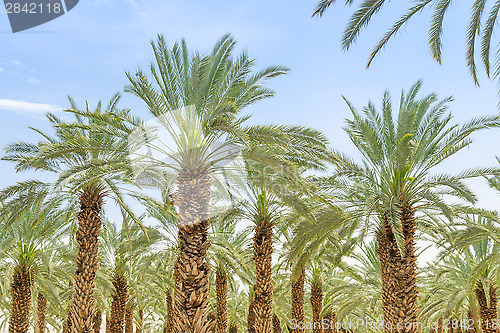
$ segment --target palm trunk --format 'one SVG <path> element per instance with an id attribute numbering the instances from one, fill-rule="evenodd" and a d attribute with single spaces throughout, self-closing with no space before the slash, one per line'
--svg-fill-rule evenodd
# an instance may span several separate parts
<path id="1" fill-rule="evenodd" d="M 45 333 L 46 329 L 46 320 L 47 300 L 43 295 L 42 293 L 38 292 L 37 299 L 37 320 L 36 324 L 37 328 L 37 333 Z"/>
<path id="2" fill-rule="evenodd" d="M 470 333 L 476 333 L 476 327 L 478 324 L 476 320 L 474 318 L 473 314 L 471 310 L 469 310 L 467 314 L 468 315 L 467 317 L 468 321 L 467 322 L 467 328 L 468 328 L 467 332 Z"/>
<path id="3" fill-rule="evenodd" d="M 324 333 L 337 333 L 336 320 L 336 316 L 334 312 L 333 311 L 329 311 L 323 318 L 323 320 L 325 324 L 324 328 Z"/>
<path id="4" fill-rule="evenodd" d="M 481 317 L 481 326 L 483 333 L 494 333 L 498 332 L 498 317 L 497 306 L 498 298 L 496 288 L 496 286 L 492 283 L 489 284 L 489 300 L 487 300 L 485 291 L 482 282 L 478 280 L 474 289 L 479 306 L 479 310 Z"/>
<path id="5" fill-rule="evenodd" d="M 319 279 L 315 279 L 311 285 L 311 294 L 310 301 L 312 309 L 313 322 L 313 326 L 312 333 L 322 333 L 322 324 L 320 315 L 322 310 L 323 302 L 323 297 L 322 284 Z"/>
<path id="6" fill-rule="evenodd" d="M 273 291 L 272 278 L 272 264 L 273 242 L 273 225 L 268 214 L 264 216 L 259 216 L 254 232 L 253 242 L 254 258 L 256 273 L 256 281 L 254 287 L 255 294 L 253 311 L 255 312 L 256 321 L 255 322 L 255 333 L 271 333 L 273 321 L 272 312 Z"/>
<path id="7" fill-rule="evenodd" d="M 28 333 L 30 322 L 31 298 L 32 272 L 23 264 L 16 268 L 13 277 L 13 281 L 11 285 L 11 316 L 9 322 L 9 333 Z"/>
<path id="8" fill-rule="evenodd" d="M 143 309 L 139 309 L 138 312 L 138 321 L 136 327 L 136 333 L 143 333 L 144 321 L 144 313 Z"/>
<path id="9" fill-rule="evenodd" d="M 234 323 L 232 323 L 229 327 L 229 333 L 238 333 L 238 326 Z"/>
<path id="10" fill-rule="evenodd" d="M 404 205 L 401 210 L 401 216 L 402 234 L 405 242 L 402 256 L 399 249 L 387 216 L 382 216 L 383 227 L 381 231 L 377 233 L 377 240 L 378 244 L 377 251 L 379 258 L 381 267 L 382 287 L 382 304 L 384 320 L 386 324 L 384 327 L 386 333 L 396 332 L 401 333 L 415 333 L 419 332 L 418 321 L 418 308 L 417 303 L 418 289 L 416 283 L 417 271 L 415 245 L 415 234 L 417 225 L 414 215 L 414 209 L 407 205 Z"/>
<path id="11" fill-rule="evenodd" d="M 101 331 L 102 319 L 102 311 L 98 308 L 96 308 L 96 311 L 94 317 L 94 331 L 95 333 L 99 333 Z"/>
<path id="12" fill-rule="evenodd" d="M 112 283 L 115 289 L 115 293 L 112 297 L 111 309 L 110 310 L 110 333 L 123 333 L 124 331 L 126 305 L 128 294 L 128 285 L 126 279 L 124 275 L 118 272 L 113 278 Z"/>
<path id="13" fill-rule="evenodd" d="M 281 333 L 281 324 L 279 319 L 277 315 L 275 313 L 273 316 L 273 333 Z"/>
<path id="14" fill-rule="evenodd" d="M 292 314 L 291 329 L 292 333 L 301 333 L 305 332 L 304 302 L 304 296 L 305 292 L 304 288 L 305 278 L 305 269 L 302 269 L 300 274 L 296 281 L 291 281 L 291 290 Z"/>
<path id="15" fill-rule="evenodd" d="M 75 291 L 69 317 L 71 321 L 70 328 L 72 333 L 94 333 L 93 324 L 93 316 L 96 308 L 95 291 L 95 278 L 98 267 L 98 258 L 99 236 L 101 229 L 102 223 L 100 214 L 103 201 L 104 194 L 101 188 L 94 186 L 88 186 L 83 191 L 79 198 L 80 202 L 80 210 L 77 216 L 78 222 L 78 228 L 76 234 L 76 239 L 78 246 L 78 252 L 76 260 L 75 285 Z"/>
<path id="16" fill-rule="evenodd" d="M 133 333 L 133 310 L 128 307 L 126 307 L 125 316 L 125 326 L 124 333 Z"/>
<path id="17" fill-rule="evenodd" d="M 255 304 L 254 300 L 251 300 L 249 304 L 248 312 L 247 317 L 247 329 L 248 333 L 255 333 L 255 323 L 256 317 L 255 319 L 254 304 Z"/>
<path id="18" fill-rule="evenodd" d="M 192 333 L 208 333 L 209 325 L 207 320 L 209 303 L 208 294 L 210 266 L 205 258 L 210 243 L 208 239 L 210 192 L 210 179 L 208 175 L 201 175 L 184 170 L 178 177 L 178 192 L 176 199 L 179 211 L 178 216 L 179 223 L 178 244 L 180 252 L 174 268 L 175 289 L 174 294 L 174 328 L 175 332 Z"/>
<path id="19" fill-rule="evenodd" d="M 106 316 L 106 333 L 111 333 L 111 321 L 110 317 Z"/>
<path id="20" fill-rule="evenodd" d="M 166 296 L 166 309 L 167 307 L 166 322 L 164 323 L 164 327 L 163 332 L 166 333 L 172 333 L 173 331 L 174 324 L 173 311 L 173 303 L 172 296 L 170 291 L 167 291 Z"/>
<path id="21" fill-rule="evenodd" d="M 227 303 L 228 285 L 228 281 L 226 273 L 221 269 L 217 269 L 216 274 L 216 290 L 217 312 L 215 331 L 217 333 L 227 333 Z"/>

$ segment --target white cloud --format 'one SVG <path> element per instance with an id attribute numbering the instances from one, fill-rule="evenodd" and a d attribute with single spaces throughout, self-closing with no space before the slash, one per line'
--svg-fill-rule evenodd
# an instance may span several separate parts
<path id="1" fill-rule="evenodd" d="M 39 115 L 44 114 L 47 112 L 57 112 L 62 110 L 61 106 L 51 104 L 35 103 L 17 100 L 7 99 L 0 99 L 0 110 L 5 110 L 5 111 L 26 113 L 37 114 Z"/>
<path id="2" fill-rule="evenodd" d="M 29 77 L 28 82 L 32 84 L 36 84 L 40 82 L 40 81 L 34 78 L 30 78 Z"/>
<path id="3" fill-rule="evenodd" d="M 4 72 L 4 69 L 2 68 L 0 68 L 0 72 Z"/>
<path id="4" fill-rule="evenodd" d="M 12 62 L 16 65 L 20 66 L 23 64 L 21 62 L 17 60 L 13 60 Z"/>

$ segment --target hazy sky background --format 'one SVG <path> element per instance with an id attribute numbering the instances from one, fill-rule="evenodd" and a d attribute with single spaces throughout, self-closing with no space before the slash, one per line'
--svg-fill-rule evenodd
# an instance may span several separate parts
<path id="1" fill-rule="evenodd" d="M 280 123 L 308 125 L 324 131 L 336 149 L 355 155 L 355 151 L 341 127 L 350 115 L 342 94 L 360 109 L 369 99 L 379 105 L 384 90 L 388 89 L 397 103 L 401 89 L 408 89 L 416 80 L 423 79 L 423 93 L 438 92 L 441 97 L 452 95 L 456 98 L 451 106 L 456 122 L 463 122 L 475 116 L 497 113 L 497 85 L 485 77 L 481 67 L 480 87 L 475 86 L 465 66 L 465 36 L 470 10 L 468 1 L 454 2 L 445 19 L 443 65 L 435 64 L 428 51 L 427 34 L 430 12 L 425 10 L 401 31 L 375 61 L 370 69 L 365 69 L 366 58 L 377 40 L 408 5 L 408 1 L 391 2 L 362 35 L 347 54 L 341 50 L 340 39 L 352 8 L 343 7 L 342 1 L 330 9 L 322 19 L 311 19 L 316 0 L 185 1 L 147 0 L 82 0 L 72 11 L 51 22 L 24 32 L 12 34 L 5 11 L 0 12 L 0 146 L 21 139 L 29 141 L 35 138 L 27 126 L 47 129 L 48 124 L 42 116 L 47 110 L 56 111 L 68 106 L 67 95 L 71 95 L 82 107 L 86 99 L 93 105 L 99 100 L 108 101 L 113 94 L 122 90 L 127 83 L 124 72 L 146 67 L 153 58 L 149 42 L 161 32 L 170 44 L 184 37 L 190 49 L 208 53 L 216 41 L 226 33 L 232 33 L 238 40 L 240 49 L 248 49 L 250 56 L 257 59 L 257 68 L 275 64 L 291 67 L 290 75 L 271 80 L 270 86 L 276 90 L 275 98 L 260 102 L 249 108 L 253 123 Z M 474 136 L 474 143 L 469 149 L 447 163 L 441 170 L 452 172 L 475 166 L 496 165 L 495 155 L 500 155 L 500 130 L 491 130 Z M 490 190 L 482 179 L 472 183 L 480 198 L 479 207 L 495 209 L 500 201 L 498 194 Z M 0 187 L 6 186 L 29 176 L 16 174 L 10 164 L 0 161 Z M 125 93 L 120 106 L 132 108 L 139 115 L 147 115 L 141 100 Z"/>

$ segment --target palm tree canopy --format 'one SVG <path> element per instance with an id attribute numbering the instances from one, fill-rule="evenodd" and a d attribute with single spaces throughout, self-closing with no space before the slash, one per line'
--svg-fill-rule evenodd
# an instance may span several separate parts
<path id="1" fill-rule="evenodd" d="M 451 203 L 451 198 L 474 204 L 476 196 L 466 183 L 468 178 L 499 174 L 498 167 L 473 168 L 454 175 L 434 173 L 434 169 L 472 143 L 471 135 L 478 130 L 499 127 L 500 121 L 499 116 L 486 116 L 473 119 L 462 125 L 452 123 L 452 116 L 448 109 L 448 104 L 453 98 L 438 99 L 437 94 L 430 94 L 422 98 L 417 97 L 421 87 L 421 82 L 417 82 L 407 93 L 402 92 L 396 118 L 393 114 L 393 106 L 390 94 L 386 92 L 382 101 L 382 110 L 378 111 L 371 102 L 359 112 L 346 100 L 353 116 L 344 129 L 362 156 L 360 163 L 340 153 L 336 153 L 333 161 L 336 168 L 331 176 L 318 178 L 326 194 L 331 196 L 332 202 L 344 208 L 344 213 L 334 215 L 303 234 L 304 239 L 310 240 L 327 237 L 328 225 L 331 231 L 340 226 L 345 229 L 352 230 L 361 225 L 362 235 L 374 225 L 378 229 L 381 216 L 386 213 L 399 245 L 402 246 L 401 229 L 399 211 L 403 205 L 408 205 L 417 209 L 419 221 L 435 221 L 435 214 L 442 214 L 451 220 L 458 209 L 462 207 L 459 202 Z M 338 211 L 337 207 L 331 209 Z"/>
<path id="2" fill-rule="evenodd" d="M 477 69 L 475 58 L 478 52 L 480 55 L 488 78 L 492 73 L 496 76 L 499 69 L 497 64 L 492 72 L 490 64 L 492 37 L 495 29 L 500 8 L 500 1 L 479 0 L 471 2 L 471 11 L 466 33 L 466 63 L 475 83 L 478 84 Z M 405 13 L 388 29 L 375 46 L 368 59 L 367 68 L 376 56 L 399 30 L 417 14 L 428 8 L 432 11 L 431 19 L 428 32 L 428 42 L 431 54 L 437 63 L 441 63 L 442 57 L 442 37 L 445 15 L 452 6 L 452 0 L 417 0 L 408 2 L 409 7 Z M 362 29 L 367 27 L 372 18 L 390 1 L 382 0 L 361 0 L 350 18 L 342 38 L 342 45 L 344 50 L 348 50 L 356 40 Z M 319 0 L 312 16 L 321 17 L 330 6 L 334 4 L 337 0 Z M 353 5 L 355 0 L 346 0 L 345 5 Z M 478 38 L 480 43 L 479 51 L 477 50 Z"/>

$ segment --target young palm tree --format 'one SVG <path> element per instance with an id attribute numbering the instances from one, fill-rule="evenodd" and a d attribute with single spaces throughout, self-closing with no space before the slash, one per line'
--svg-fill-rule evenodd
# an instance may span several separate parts
<path id="1" fill-rule="evenodd" d="M 18 207 L 19 200 L 14 199 L 1 207 L 2 213 L 0 242 L 2 257 L 1 264 L 8 274 L 12 271 L 11 294 L 11 312 L 9 320 L 9 332 L 20 332 L 27 333 L 30 326 L 32 294 L 42 290 L 53 301 L 58 299 L 54 295 L 55 284 L 53 280 L 53 266 L 52 254 L 60 244 L 56 240 L 64 234 L 66 219 L 70 216 L 70 212 L 60 209 L 61 200 L 43 200 L 32 202 L 30 206 L 23 206 L 22 214 L 18 212 Z M 46 297 L 39 292 L 37 299 L 37 329 L 45 331 L 45 323 Z"/>
<path id="2" fill-rule="evenodd" d="M 360 165 L 342 154 L 336 154 L 335 161 L 336 169 L 332 176 L 320 180 L 335 202 L 345 208 L 345 213 L 334 216 L 328 221 L 323 221 L 303 234 L 301 238 L 311 240 L 308 245 L 314 249 L 328 234 L 328 230 L 345 229 L 353 230 L 357 228 L 364 234 L 371 228 L 375 229 L 375 235 L 378 243 L 377 252 L 380 261 L 382 284 L 382 295 L 384 319 L 388 327 L 396 328 L 397 323 L 418 323 L 418 311 L 417 302 L 418 288 L 416 282 L 417 274 L 415 238 L 419 223 L 434 223 L 433 216 L 440 213 L 450 219 L 460 206 L 450 206 L 442 198 L 444 194 L 473 203 L 477 199 L 464 181 L 469 178 L 498 173 L 498 168 L 480 168 L 467 170 L 456 175 L 434 174 L 432 170 L 471 144 L 471 134 L 482 129 L 498 127 L 500 119 L 496 116 L 489 116 L 473 119 L 463 125 L 451 125 L 451 114 L 446 112 L 450 97 L 439 102 L 435 93 L 420 99 L 416 98 L 421 86 L 419 82 L 410 89 L 408 94 L 402 94 L 397 118 L 393 119 L 392 103 L 389 93 L 384 94 L 381 113 L 371 103 L 359 114 L 348 101 L 354 119 L 347 121 L 346 132 L 364 158 Z M 406 325 L 405 333 L 418 331 L 417 325 Z"/>
<path id="3" fill-rule="evenodd" d="M 125 329 L 130 330 L 130 325 L 132 325 L 133 315 L 130 305 L 130 292 L 132 285 L 133 270 L 141 270 L 136 265 L 141 262 L 140 259 L 148 254 L 152 246 L 156 245 L 161 236 L 157 230 L 152 228 L 147 228 L 143 229 L 137 226 L 132 226 L 127 230 L 126 225 L 130 222 L 125 215 L 122 225 L 122 229 L 118 231 L 116 226 L 108 222 L 103 229 L 101 240 L 100 255 L 102 270 L 108 278 L 112 282 L 114 290 L 112 298 L 109 320 L 111 333 L 123 333 Z"/>
<path id="4" fill-rule="evenodd" d="M 471 13 L 466 36 L 466 63 L 475 83 L 478 84 L 477 69 L 475 59 L 478 52 L 476 48 L 477 40 L 479 37 L 481 46 L 479 53 L 482 59 L 487 75 L 498 72 L 498 66 L 491 70 L 490 62 L 492 37 L 495 29 L 500 8 L 500 1 L 495 1 L 480 0 L 471 2 Z M 451 6 L 452 0 L 433 1 L 429 0 L 422 0 L 413 2 L 410 7 L 387 31 L 379 41 L 368 58 L 367 66 L 368 68 L 375 57 L 397 33 L 403 26 L 419 13 L 428 8 L 432 11 L 428 41 L 432 58 L 441 65 L 442 47 L 442 37 L 444 18 Z M 369 24 L 374 15 L 378 13 L 389 1 L 382 0 L 378 1 L 362 1 L 351 17 L 343 35 L 342 44 L 344 50 L 348 50 L 356 40 L 361 30 Z M 335 3 L 335 0 L 319 0 L 313 16 L 322 16 L 328 7 Z M 481 17 L 487 13 L 487 18 L 484 22 Z M 350 4 L 354 1 L 347 1 L 346 4 Z M 489 2 L 493 6 L 488 6 Z"/>
<path id="5" fill-rule="evenodd" d="M 251 282 L 251 271 L 248 267 L 248 264 L 251 260 L 248 249 L 249 247 L 249 228 L 237 232 L 238 215 L 231 210 L 215 215 L 211 220 L 211 230 L 209 237 L 212 245 L 210 249 L 210 254 L 214 263 L 216 272 L 215 281 L 216 317 L 215 319 L 214 332 L 219 333 L 227 333 L 228 329 L 228 300 L 229 292 L 235 292 L 238 288 L 238 284 L 237 279 L 245 283 Z"/>
<path id="6" fill-rule="evenodd" d="M 429 267 L 429 271 L 425 278 L 426 291 L 423 298 L 424 304 L 421 316 L 431 322 L 435 322 L 440 317 L 448 318 L 454 316 L 459 320 L 469 322 L 469 326 L 479 331 L 479 323 L 481 323 L 483 331 L 488 332 L 496 329 L 489 324 L 498 320 L 496 301 L 497 297 L 496 290 L 497 284 L 499 252 L 499 244 L 496 238 L 498 233 L 493 220 L 480 216 L 466 216 L 464 227 L 450 233 L 450 246 L 446 249 L 442 258 Z"/>
<path id="7" fill-rule="evenodd" d="M 98 245 L 102 222 L 101 215 L 105 196 L 111 197 L 128 215 L 137 220 L 125 202 L 123 195 L 131 190 L 119 187 L 131 181 L 126 137 L 122 137 L 127 127 L 132 125 L 122 119 L 136 120 L 128 116 L 128 110 L 118 110 L 116 106 L 120 95 L 116 95 L 105 109 L 99 102 L 95 110 L 90 110 L 88 104 L 86 110 L 79 110 L 71 99 L 72 109 L 66 111 L 74 115 L 74 121 L 70 122 L 64 121 L 49 113 L 47 117 L 55 131 L 55 137 L 35 129 L 36 132 L 42 134 L 43 140 L 35 144 L 21 142 L 9 145 L 6 150 L 8 154 L 2 159 L 15 162 L 17 171 L 29 169 L 55 173 L 58 179 L 52 184 L 44 184 L 38 181 L 27 181 L 5 189 L 2 194 L 3 198 L 18 193 L 46 192 L 56 196 L 66 193 L 74 199 L 78 197 L 78 204 L 76 240 L 78 247 L 74 287 L 74 294 L 69 315 L 71 322 L 71 332 L 93 332 L 93 317 L 96 309 L 94 293 L 95 287 L 95 277 L 98 265 Z M 117 117 L 121 119 L 121 130 L 113 128 L 113 136 L 106 129 L 106 122 Z M 76 204 L 74 200 L 69 203 Z"/>

